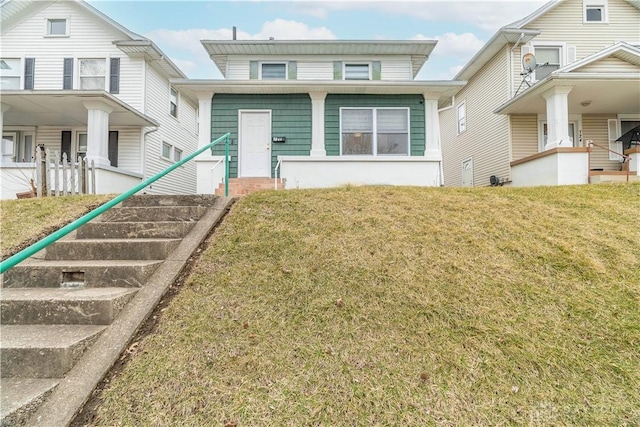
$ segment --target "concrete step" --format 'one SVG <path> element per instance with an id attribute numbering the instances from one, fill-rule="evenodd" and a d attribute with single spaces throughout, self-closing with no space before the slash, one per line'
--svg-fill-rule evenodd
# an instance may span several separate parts
<path id="1" fill-rule="evenodd" d="M 100 220 L 104 222 L 147 222 L 170 221 L 197 221 L 205 211 L 206 207 L 196 206 L 184 206 L 166 207 L 162 206 L 158 207 L 153 206 L 151 207 L 124 207 L 112 209 L 106 212 L 100 216 Z"/>
<path id="2" fill-rule="evenodd" d="M 171 252 L 177 247 L 181 240 L 179 239 L 110 239 L 106 240 L 94 239 L 81 239 L 79 240 L 61 240 L 54 243 L 46 249 L 45 259 L 50 260 L 159 260 L 166 259 Z"/>
<path id="3" fill-rule="evenodd" d="M 275 189 L 273 178 L 242 177 L 240 178 L 229 178 L 229 192 L 230 196 L 240 196 L 252 193 L 253 192 L 261 190 L 271 190 Z M 221 183 L 215 191 L 216 195 L 220 196 L 224 194 L 224 183 Z M 284 186 L 278 179 L 278 188 L 284 188 Z"/>
<path id="4" fill-rule="evenodd" d="M 3 378 L 60 378 L 71 368 L 87 347 L 95 341 L 106 326 L 86 325 L 0 325 L 0 334 L 2 338 L 0 344 L 0 371 Z"/>
<path id="5" fill-rule="evenodd" d="M 77 289 L 33 288 L 19 288 L 17 289 L 4 289 L 0 297 L 0 322 L 4 325 L 32 325 L 39 324 L 50 325 L 54 324 L 77 325 L 110 325 L 122 309 L 137 292 L 137 288 L 99 288 Z"/>
<path id="6" fill-rule="evenodd" d="M 48 396 L 55 389 L 59 383 L 58 379 L 11 378 L 2 378 L 0 381 L 1 398 L 0 396 L 0 425 L 5 426 L 15 426 L 24 425 L 28 419 Z"/>
<path id="7" fill-rule="evenodd" d="M 201 206 L 208 207 L 212 206 L 216 203 L 218 198 L 212 195 L 135 195 L 122 202 L 122 207 L 163 206 Z"/>
<path id="8" fill-rule="evenodd" d="M 17 265 L 3 274 L 2 288 L 23 288 L 27 287 L 54 288 L 75 288 L 80 287 L 89 288 L 112 287 L 121 287 L 138 288 L 142 286 L 163 261 L 159 260 L 95 260 L 91 261 L 47 260 L 30 258 Z"/>
<path id="9" fill-rule="evenodd" d="M 77 231 L 76 238 L 81 239 L 94 239 L 149 238 L 181 238 L 185 236 L 194 225 L 196 221 L 160 221 L 156 222 L 90 222 L 81 227 Z"/>

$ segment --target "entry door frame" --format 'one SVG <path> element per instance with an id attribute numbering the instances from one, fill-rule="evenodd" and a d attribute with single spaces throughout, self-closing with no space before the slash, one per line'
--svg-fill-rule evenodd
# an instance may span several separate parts
<path id="1" fill-rule="evenodd" d="M 243 149 L 242 151 L 243 138 L 242 132 L 243 126 L 243 114 L 261 113 L 269 115 L 269 131 L 268 140 L 266 141 L 268 148 L 268 166 L 267 170 L 269 171 L 267 177 L 271 177 L 271 158 L 272 148 L 271 144 L 272 128 L 272 109 L 239 109 L 238 112 L 238 177 L 243 177 Z"/>

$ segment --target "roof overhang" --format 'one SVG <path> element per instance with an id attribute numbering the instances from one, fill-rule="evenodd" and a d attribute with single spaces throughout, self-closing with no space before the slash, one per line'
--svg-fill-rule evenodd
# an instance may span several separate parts
<path id="1" fill-rule="evenodd" d="M 82 91 L 72 90 L 50 91 L 31 91 L 17 90 L 15 91 L 1 91 L 2 106 L 6 109 L 3 116 L 3 124 L 5 128 L 9 126 L 86 126 L 88 119 L 87 109 L 84 103 L 99 102 L 104 104 L 113 110 L 109 115 L 109 126 L 136 126 L 142 127 L 149 126 L 158 127 L 159 123 L 129 106 L 107 92 L 101 91 Z"/>
<path id="2" fill-rule="evenodd" d="M 623 113 L 636 114 L 640 113 L 640 73 L 613 73 L 609 74 L 597 73 L 554 73 L 544 80 L 498 107 L 493 113 L 509 115 L 514 114 L 538 114 L 546 112 L 546 101 L 542 94 L 555 87 L 571 87 L 568 97 L 568 109 L 570 114 L 619 114 Z"/>
<path id="3" fill-rule="evenodd" d="M 406 41 L 380 40 L 375 41 L 355 40 L 250 40 L 202 40 L 201 42 L 210 57 L 224 76 L 226 72 L 227 63 L 230 56 L 255 56 L 261 59 L 277 56 L 286 57 L 306 55 L 320 56 L 324 55 L 332 57 L 343 56 L 364 56 L 371 57 L 387 55 L 400 56 L 405 55 L 411 57 L 413 76 L 415 77 L 437 44 L 437 40 L 410 40 Z"/>
<path id="4" fill-rule="evenodd" d="M 119 40 L 112 43 L 126 54 L 132 57 L 142 57 L 148 61 L 153 61 L 170 78 L 181 78 L 186 80 L 187 76 L 150 40 Z"/>
<path id="5" fill-rule="evenodd" d="M 537 30 L 516 29 L 504 28 L 496 33 L 464 67 L 454 78 L 454 80 L 468 80 L 481 69 L 507 44 L 520 44 L 527 43 L 541 33 Z"/>
<path id="6" fill-rule="evenodd" d="M 331 94 L 371 94 L 382 95 L 419 94 L 434 99 L 448 98 L 456 94 L 467 83 L 463 81 L 410 81 L 406 82 L 388 81 L 345 81 L 341 80 L 331 81 L 242 81 L 220 80 L 172 80 L 172 84 L 179 90 L 196 99 L 209 98 L 215 93 L 238 94 L 286 94 L 320 92 Z"/>

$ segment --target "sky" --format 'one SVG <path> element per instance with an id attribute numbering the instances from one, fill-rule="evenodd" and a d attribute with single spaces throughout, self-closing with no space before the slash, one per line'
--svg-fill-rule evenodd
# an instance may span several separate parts
<path id="1" fill-rule="evenodd" d="M 338 40 L 437 40 L 438 44 L 416 78 L 422 80 L 450 80 L 495 33 L 499 28 L 525 17 L 547 2 L 538 0 L 462 1 L 423 0 L 393 1 L 349 0 L 345 1 L 329 0 L 318 1 L 306 0 L 275 1 L 255 0 L 229 0 L 225 1 L 207 0 L 192 1 L 126 0 L 89 0 L 90 4 L 130 30 L 151 39 L 191 79 L 220 79 L 222 76 L 201 45 L 200 40 L 232 40 L 232 27 L 237 27 L 237 38 L 244 40 L 265 40 L 271 37 L 278 40 L 304 40 L 315 39 Z"/>

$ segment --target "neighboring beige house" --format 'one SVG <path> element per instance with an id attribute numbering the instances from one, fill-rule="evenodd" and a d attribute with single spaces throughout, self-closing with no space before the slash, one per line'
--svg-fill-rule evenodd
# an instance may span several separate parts
<path id="1" fill-rule="evenodd" d="M 623 133 L 640 124 L 640 2 L 629 0 L 557 0 L 547 4 L 525 18 L 502 28 L 495 35 L 453 79 L 469 81 L 462 90 L 440 107 L 441 136 L 444 160 L 444 179 L 447 186 L 487 186 L 493 183 L 516 185 L 544 185 L 579 184 L 619 177 L 628 168 L 634 177 L 640 173 L 640 150 L 634 145 L 625 152 L 631 156 L 631 162 L 622 164 L 622 145 L 615 140 Z M 527 71 L 533 64 L 531 53 L 539 66 Z M 589 149 L 590 143 L 598 145 Z"/>
<path id="2" fill-rule="evenodd" d="M 33 156 L 37 146 L 64 153 L 71 158 L 85 157 L 95 161 L 97 193 L 117 193 L 125 191 L 149 177 L 165 169 L 183 156 L 192 153 L 198 146 L 197 99 L 191 99 L 171 85 L 170 78 L 187 78 L 152 41 L 130 31 L 81 0 L 34 1 L 20 0 L 6 0 L 1 3 L 0 106 L 0 127 L 2 134 L 0 171 L 1 175 L 2 198 L 16 198 L 16 192 L 29 190 L 29 179 L 34 173 Z M 196 193 L 195 165 L 188 164 L 147 188 L 148 193 Z"/>

